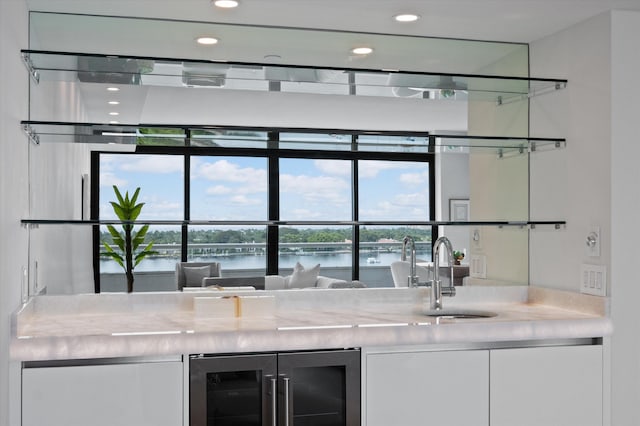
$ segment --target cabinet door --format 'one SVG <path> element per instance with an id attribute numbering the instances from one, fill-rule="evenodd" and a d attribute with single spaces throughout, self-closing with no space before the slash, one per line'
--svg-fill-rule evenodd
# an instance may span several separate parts
<path id="1" fill-rule="evenodd" d="M 280 405 L 280 424 L 299 426 L 360 426 L 361 422 L 360 389 L 360 352 L 356 350 L 346 350 L 342 351 L 322 351 L 278 354 L 278 362 Z"/>
<path id="2" fill-rule="evenodd" d="M 490 354 L 491 388 L 491 426 L 525 426 L 558 425 L 602 426 L 602 346 L 569 346 L 567 347 L 550 347 L 492 350 Z"/>
<path id="3" fill-rule="evenodd" d="M 234 426 L 238 425 L 247 426 L 276 425 L 276 382 L 277 358 L 275 354 L 257 354 L 255 355 L 239 355 L 200 357 L 190 358 L 190 425 L 195 426 Z"/>
<path id="4" fill-rule="evenodd" d="M 166 362 L 29 368 L 23 369 L 22 397 L 22 426 L 111 426 L 115 425 L 128 426 L 175 426 L 182 425 L 183 413 L 183 371 L 182 362 Z"/>
<path id="5" fill-rule="evenodd" d="M 489 417 L 489 371 L 488 351 L 411 352 L 375 354 L 368 354 L 366 360 L 366 415 L 366 426 L 388 426 L 392 425 L 413 426 L 437 425 L 442 426 L 487 426 Z"/>

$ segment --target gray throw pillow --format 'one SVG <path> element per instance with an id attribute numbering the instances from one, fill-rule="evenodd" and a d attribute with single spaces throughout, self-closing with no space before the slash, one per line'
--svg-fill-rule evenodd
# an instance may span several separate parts
<path id="1" fill-rule="evenodd" d="M 196 286 L 201 286 L 203 278 L 210 277 L 210 266 L 206 266 L 192 267 L 183 267 L 185 279 L 185 286 L 191 287 Z"/>
<path id="2" fill-rule="evenodd" d="M 305 269 L 298 261 L 294 267 L 293 272 L 288 281 L 288 288 L 300 288 L 315 287 L 318 278 L 320 267 L 320 263 L 311 268 Z"/>

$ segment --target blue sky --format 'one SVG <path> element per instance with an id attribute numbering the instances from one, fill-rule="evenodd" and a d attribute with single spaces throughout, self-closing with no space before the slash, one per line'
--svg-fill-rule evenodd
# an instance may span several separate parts
<path id="1" fill-rule="evenodd" d="M 267 220 L 267 160 L 263 158 L 229 157 L 194 157 L 191 161 L 191 218 L 195 220 Z M 145 203 L 140 219 L 159 220 L 181 220 L 183 216 L 183 157 L 166 155 L 131 155 L 103 154 L 101 158 L 100 189 L 100 218 L 115 218 L 108 202 L 115 199 L 111 186 L 115 184 L 122 190 L 134 191 L 137 186 L 141 187 L 140 201 Z M 351 162 L 342 160 L 282 159 L 280 165 L 281 220 L 351 220 Z M 428 167 L 426 163 L 381 161 L 359 161 L 360 219 L 391 221 L 427 220 L 428 216 Z"/>

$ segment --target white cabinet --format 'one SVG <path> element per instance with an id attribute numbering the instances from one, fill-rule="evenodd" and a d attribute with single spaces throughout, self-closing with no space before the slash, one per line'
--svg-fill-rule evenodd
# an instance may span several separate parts
<path id="1" fill-rule="evenodd" d="M 179 361 L 159 362 L 23 368 L 22 426 L 181 426 L 183 418 L 183 364 Z"/>
<path id="2" fill-rule="evenodd" d="M 547 425 L 570 426 L 601 426 L 603 422 L 603 385 L 602 346 L 583 346 L 547 347 L 495 350 L 490 351 L 490 370 L 491 396 L 490 400 L 491 426 L 534 426 Z"/>
<path id="3" fill-rule="evenodd" d="M 365 426 L 412 426 L 416 425 L 463 426 L 603 426 L 603 370 L 601 345 L 581 345 L 577 346 L 554 346 L 500 349 L 438 350 L 432 347 L 416 348 L 412 351 L 384 350 L 363 350 L 363 414 Z"/>
<path id="4" fill-rule="evenodd" d="M 487 426 L 489 415 L 489 352 L 485 350 L 473 351 L 404 352 L 386 353 L 370 353 L 366 356 L 364 376 L 365 424 L 369 426 L 409 426 L 428 425 L 451 426 Z"/>

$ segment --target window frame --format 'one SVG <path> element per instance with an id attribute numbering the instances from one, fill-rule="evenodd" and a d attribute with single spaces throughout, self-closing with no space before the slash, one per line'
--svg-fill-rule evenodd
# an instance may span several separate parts
<path id="1" fill-rule="evenodd" d="M 359 219 L 359 204 L 358 165 L 360 160 L 422 162 L 428 164 L 429 182 L 429 217 L 425 218 L 425 222 L 434 221 L 436 206 L 435 182 L 436 170 L 436 155 L 431 148 L 435 146 L 435 136 L 425 132 L 377 131 L 295 128 L 263 128 L 236 126 L 215 126 L 216 129 L 267 132 L 267 148 L 203 146 L 194 146 L 190 144 L 192 130 L 198 126 L 183 126 L 186 137 L 184 146 L 167 146 L 137 145 L 135 152 L 91 151 L 91 205 L 90 214 L 92 220 L 99 220 L 100 176 L 100 155 L 178 155 L 183 157 L 184 163 L 184 216 L 181 226 L 181 261 L 187 261 L 188 235 L 190 218 L 191 172 L 191 159 L 198 156 L 217 157 L 261 157 L 267 159 L 268 186 L 267 203 L 267 218 L 266 243 L 267 259 L 265 267 L 267 275 L 278 275 L 279 228 L 289 223 L 280 220 L 279 159 L 326 159 L 347 160 L 351 162 L 352 228 L 352 280 L 358 280 L 360 275 L 359 253 L 360 249 L 360 227 L 365 226 L 409 226 L 411 223 L 400 221 L 367 221 L 363 224 Z M 292 149 L 281 148 L 279 142 L 281 133 L 334 134 L 351 135 L 350 150 Z M 358 149 L 358 135 L 372 135 L 380 136 L 411 136 L 428 138 L 429 148 L 427 153 L 382 151 L 362 151 Z M 94 284 L 96 293 L 100 293 L 100 226 L 96 224 L 93 228 L 93 248 Z M 432 242 L 438 238 L 438 226 L 431 225 Z M 323 220 L 317 224 L 331 226 L 332 221 Z M 314 221 L 305 221 L 302 225 L 314 226 Z M 344 225 L 344 221 L 333 221 L 337 225 Z"/>

